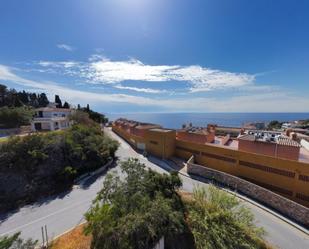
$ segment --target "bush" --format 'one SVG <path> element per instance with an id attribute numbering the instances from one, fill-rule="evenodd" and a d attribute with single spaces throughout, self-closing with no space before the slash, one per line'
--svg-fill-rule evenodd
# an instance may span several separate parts
<path id="1" fill-rule="evenodd" d="M 254 217 L 250 211 L 250 210 L 240 205 L 239 201 L 235 197 L 224 192 L 213 186 L 209 186 L 207 189 L 201 188 L 194 190 L 193 199 L 187 201 L 188 215 L 188 223 L 194 237 L 196 246 L 197 249 L 227 249 L 242 248 L 246 249 L 261 248 L 267 248 L 262 239 L 264 232 L 262 229 L 256 227 L 254 223 Z"/>
<path id="2" fill-rule="evenodd" d="M 1 107 L 0 110 L 0 128 L 17 128 L 21 126 L 22 125 L 29 125 L 32 117 L 34 113 L 33 109 L 32 109 L 28 107 L 9 107 L 5 106 L 7 107 Z"/>
<path id="3" fill-rule="evenodd" d="M 19 237 L 20 233 L 17 233 L 11 236 L 0 237 L 0 249 L 35 249 L 38 242 L 39 241 L 34 241 L 31 239 L 29 239 L 25 241 Z"/>
<path id="4" fill-rule="evenodd" d="M 34 201 L 39 197 L 61 191 L 72 185 L 75 178 L 84 173 L 92 171 L 104 165 L 109 159 L 114 157 L 115 152 L 118 146 L 118 143 L 105 136 L 98 127 L 89 127 L 82 125 L 74 125 L 73 127 L 61 132 L 52 132 L 45 134 L 30 135 L 23 137 L 18 136 L 9 138 L 7 141 L 0 143 L 0 210 L 5 207 L 10 208 L 17 205 Z"/>
<path id="5" fill-rule="evenodd" d="M 161 175 L 151 170 L 146 170 L 144 165 L 140 163 L 135 159 L 131 159 L 121 163 L 121 167 L 124 178 L 122 181 L 119 176 L 113 174 L 109 174 L 104 182 L 103 188 L 98 194 L 96 201 L 86 216 L 88 223 L 86 230 L 87 233 L 92 233 L 93 238 L 91 247 L 95 249 L 113 248 L 122 249 L 137 249 L 152 248 L 162 237 L 171 238 L 184 232 L 186 228 L 182 203 L 177 191 L 181 185 L 180 179 L 176 174 L 168 175 L 165 174 Z"/>

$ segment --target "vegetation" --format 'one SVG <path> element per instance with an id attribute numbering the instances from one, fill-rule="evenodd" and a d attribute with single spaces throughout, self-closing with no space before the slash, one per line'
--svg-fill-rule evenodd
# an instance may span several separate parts
<path id="1" fill-rule="evenodd" d="M 248 209 L 243 207 L 236 198 L 212 186 L 207 189 L 196 189 L 193 194 L 193 198 L 186 202 L 188 210 L 188 224 L 193 234 L 196 246 L 197 249 L 212 249 L 257 248 L 268 248 L 262 239 L 264 233 L 262 229 L 256 227 L 254 223 L 254 218 Z"/>
<path id="2" fill-rule="evenodd" d="M 0 108 L 0 128 L 17 128 L 23 125 L 28 125 L 34 113 L 33 109 L 32 109 L 28 107 L 9 107 L 5 106 Z"/>
<path id="3" fill-rule="evenodd" d="M 0 128 L 16 128 L 22 125 L 29 125 L 34 113 L 34 108 L 45 107 L 49 104 L 49 101 L 46 94 L 44 93 L 37 94 L 23 91 L 19 91 L 19 92 L 14 89 L 9 89 L 4 85 L 0 84 Z M 78 110 L 87 114 L 90 119 L 99 124 L 108 122 L 108 120 L 104 115 L 94 111 L 90 109 L 89 104 L 87 106 L 82 108 L 78 104 Z M 55 95 L 55 103 L 57 104 L 57 108 L 70 108 L 70 104 L 65 101 L 63 105 L 59 95 Z"/>
<path id="4" fill-rule="evenodd" d="M 0 249 L 33 249 L 36 247 L 37 243 L 37 241 L 32 241 L 34 240 L 29 239 L 25 241 L 19 237 L 21 233 L 17 233 L 11 236 L 7 236 L 0 238 Z"/>
<path id="5" fill-rule="evenodd" d="M 87 106 L 82 108 L 82 106 L 81 108 L 79 104 L 77 110 L 82 111 L 88 114 L 89 116 L 89 118 L 98 123 L 102 123 L 104 124 L 108 122 L 108 119 L 102 114 L 94 111 L 90 109 L 89 104 L 87 104 Z"/>
<path id="6" fill-rule="evenodd" d="M 114 174 L 109 174 L 104 183 L 103 188 L 99 193 L 90 211 L 85 215 L 88 222 L 86 229 L 86 233 L 91 233 L 93 238 L 91 248 L 96 249 L 113 248 L 122 249 L 138 249 L 153 248 L 162 237 L 169 239 L 185 232 L 186 228 L 184 213 L 184 208 L 180 196 L 176 193 L 181 185 L 179 177 L 173 173 L 170 175 L 165 174 L 161 175 L 151 170 L 146 170 L 144 165 L 138 162 L 137 159 L 131 159 L 121 163 L 121 168 L 124 175 L 124 180 Z"/>
<path id="7" fill-rule="evenodd" d="M 4 85 L 0 84 L 0 107 L 5 107 L 3 106 L 12 107 L 17 107 L 26 106 L 36 108 L 41 107 L 45 107 L 47 106 L 49 102 L 47 97 L 45 93 L 41 93 L 39 94 L 22 91 L 19 91 L 19 92 L 14 89 L 9 89 Z"/>
<path id="8" fill-rule="evenodd" d="M 270 122 L 267 127 L 269 129 L 267 130 L 272 130 L 281 129 L 282 124 L 283 123 L 276 120 L 274 120 Z"/>
<path id="9" fill-rule="evenodd" d="M 62 191 L 72 185 L 75 178 L 84 173 L 95 170 L 105 164 L 109 159 L 113 157 L 118 146 L 117 142 L 104 135 L 99 127 L 95 126 L 90 127 L 80 124 L 76 124 L 68 130 L 37 135 L 30 135 L 23 137 L 12 137 L 0 144 L 0 210 L 5 210 L 37 200 L 38 197 L 44 196 Z"/>
<path id="10" fill-rule="evenodd" d="M 253 216 L 248 209 L 242 207 L 236 198 L 212 186 L 206 189 L 198 189 L 191 195 L 180 194 L 181 181 L 177 174 L 173 173 L 169 175 L 156 173 L 150 169 L 146 170 L 144 165 L 140 163 L 135 159 L 122 162 L 121 167 L 124 178 L 114 174 L 109 174 L 90 211 L 85 215 L 88 222 L 85 232 L 92 235 L 91 249 L 116 248 L 152 248 L 164 235 L 165 241 L 165 248 L 175 248 L 180 249 L 184 248 L 209 249 L 233 248 L 256 249 L 269 248 L 263 241 L 263 230 L 255 226 Z"/>
<path id="11" fill-rule="evenodd" d="M 84 225 L 80 225 L 75 228 L 62 236 L 58 238 L 52 243 L 51 248 L 52 249 L 90 249 L 91 243 L 92 238 L 91 235 L 86 235 L 83 233 L 84 227 Z"/>

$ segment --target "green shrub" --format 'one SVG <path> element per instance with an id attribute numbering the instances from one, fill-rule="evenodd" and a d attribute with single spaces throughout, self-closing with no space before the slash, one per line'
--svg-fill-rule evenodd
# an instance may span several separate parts
<path id="1" fill-rule="evenodd" d="M 20 203 L 33 201 L 40 196 L 53 193 L 57 191 L 61 191 L 71 185 L 75 178 L 84 173 L 92 171 L 104 165 L 109 159 L 114 157 L 115 152 L 118 146 L 118 143 L 105 136 L 97 126 L 91 127 L 79 124 L 61 132 L 52 132 L 45 134 L 30 135 L 22 137 L 16 136 L 10 138 L 0 144 L 0 175 L 7 176 L 6 179 L 0 180 L 0 189 L 4 191 L 4 195 L 1 194 L 0 201 L 0 211 L 3 206 L 16 205 Z M 5 181 L 9 181 L 10 177 L 18 181 L 5 183 Z M 13 191 L 13 195 L 9 193 Z"/>
<path id="2" fill-rule="evenodd" d="M 240 248 L 249 249 L 267 248 L 262 239 L 265 232 L 260 228 L 256 227 L 254 223 L 254 217 L 250 210 L 242 206 L 237 198 L 213 186 L 209 186 L 207 189 L 203 188 L 199 188 L 194 191 L 193 200 L 187 201 L 188 217 L 188 223 L 194 237 L 196 246 L 197 249 L 229 249 Z"/>
<path id="3" fill-rule="evenodd" d="M 170 175 L 164 174 L 162 175 L 151 170 L 146 170 L 144 165 L 140 163 L 135 159 L 131 159 L 121 163 L 121 168 L 124 175 L 124 180 L 114 174 L 109 174 L 104 182 L 103 188 L 98 194 L 96 201 L 86 216 L 88 223 L 86 230 L 87 233 L 92 233 L 93 239 L 91 248 L 96 249 L 112 248 L 125 249 L 137 249 L 152 248 L 162 237 L 171 238 L 184 232 L 186 228 L 182 203 L 177 191 L 181 185 L 179 177 L 175 174 Z"/>
<path id="4" fill-rule="evenodd" d="M 29 239 L 25 241 L 19 237 L 20 233 L 15 233 L 14 235 L 10 236 L 8 236 L 0 237 L 0 249 L 35 249 L 38 243 L 38 241 L 35 241 L 31 239 Z"/>
<path id="5" fill-rule="evenodd" d="M 9 107 L 5 106 L 0 108 L 0 128 L 17 128 L 21 126 L 22 125 L 29 125 L 32 117 L 34 113 L 33 109 L 28 107 Z"/>

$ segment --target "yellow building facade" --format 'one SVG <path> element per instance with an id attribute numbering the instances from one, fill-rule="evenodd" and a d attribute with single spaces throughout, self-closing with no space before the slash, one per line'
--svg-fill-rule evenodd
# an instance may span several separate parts
<path id="1" fill-rule="evenodd" d="M 309 164 L 297 161 L 272 157 L 264 155 L 246 152 L 213 144 L 198 144 L 191 142 L 178 140 L 176 137 L 176 131 L 164 129 L 150 129 L 146 131 L 144 137 L 135 136 L 127 131 L 123 130 L 117 126 L 113 125 L 112 130 L 131 144 L 136 149 L 138 144 L 144 144 L 144 150 L 148 153 L 152 154 L 160 158 L 168 158 L 175 156 L 187 160 L 194 154 L 196 163 L 217 170 L 245 179 L 295 201 L 305 206 L 309 207 Z"/>

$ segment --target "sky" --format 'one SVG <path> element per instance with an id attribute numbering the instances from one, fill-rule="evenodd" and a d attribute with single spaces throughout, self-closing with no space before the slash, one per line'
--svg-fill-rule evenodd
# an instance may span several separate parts
<path id="1" fill-rule="evenodd" d="M 290 1 L 284 0 L 102 0 L 26 0 L 0 0 L 0 83 L 16 89 L 47 93 L 50 99 L 56 94 L 73 105 L 89 105 L 95 110 L 106 113 L 147 112 L 309 112 L 309 1 L 305 0 Z"/>

